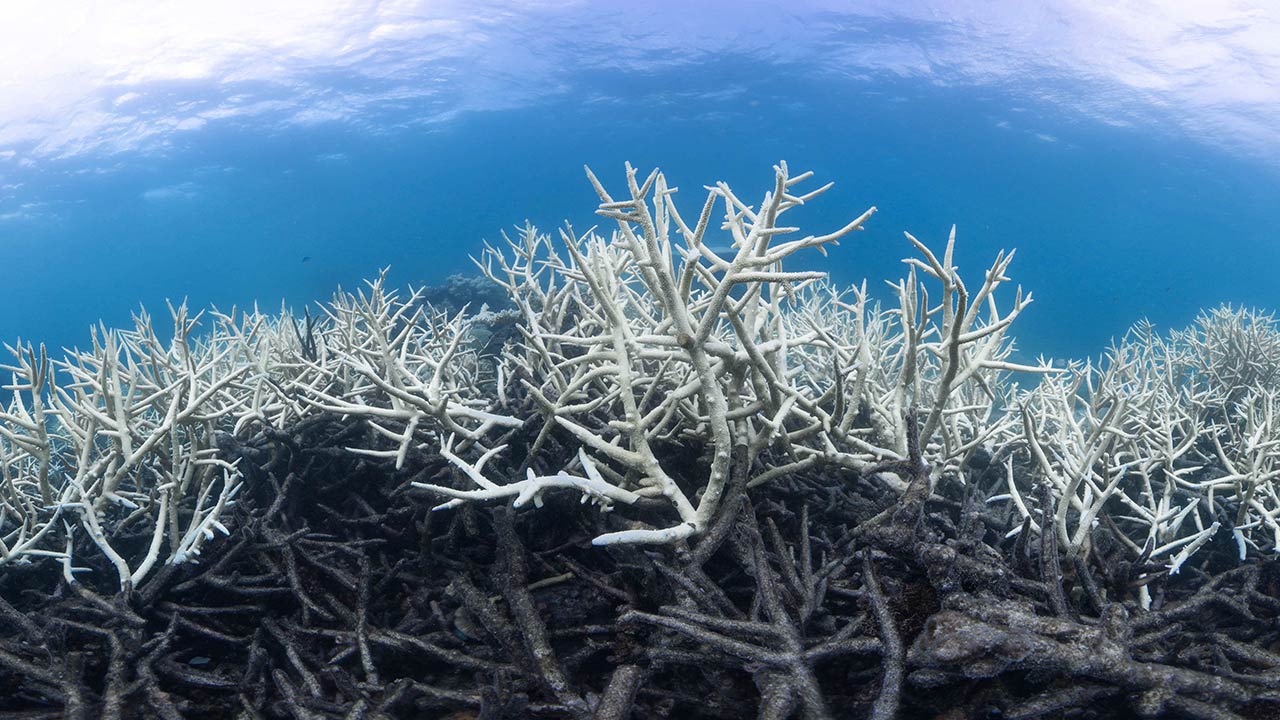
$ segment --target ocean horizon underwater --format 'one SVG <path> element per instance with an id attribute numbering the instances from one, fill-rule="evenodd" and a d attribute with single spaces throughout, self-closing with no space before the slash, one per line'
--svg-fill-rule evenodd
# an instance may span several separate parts
<path id="1" fill-rule="evenodd" d="M 1280 152 L 1227 136 L 1156 102 L 1139 113 L 1115 87 L 1106 92 L 1131 115 L 1102 117 L 1087 95 L 1099 92 L 1097 79 L 1033 73 L 970 82 L 935 72 L 852 66 L 812 69 L 805 53 L 824 58 L 836 41 L 851 48 L 875 39 L 852 28 L 828 31 L 825 43 L 780 60 L 752 50 L 597 67 L 566 64 L 543 96 L 533 80 L 522 97 L 443 109 L 437 97 L 404 100 L 303 122 L 269 111 L 218 118 L 215 113 L 147 142 L 89 144 L 83 150 L 30 140 L 10 143 L 0 162 L 0 242 L 8 268 L 0 300 L 0 336 L 59 348 L 88 345 L 90 325 L 125 326 L 140 305 L 163 317 L 166 298 L 204 308 L 306 306 L 389 268 L 392 284 L 434 284 L 455 273 L 476 274 L 469 258 L 527 220 L 550 232 L 569 220 L 578 231 L 599 223 L 585 164 L 610 188 L 621 188 L 625 161 L 645 172 L 659 167 L 681 188 L 680 203 L 692 214 L 702 204 L 703 186 L 724 180 L 745 197 L 762 197 L 779 159 L 836 185 L 795 217 L 803 233 L 826 233 L 874 204 L 880 211 L 862 232 L 824 258 L 811 252 L 802 262 L 843 286 L 867 280 L 873 294 L 886 300 L 910 250 L 904 230 L 940 249 L 954 223 L 961 272 L 979 273 L 1002 248 L 1018 250 L 1009 275 L 1036 299 L 1013 329 L 1021 357 L 1092 357 L 1144 317 L 1166 330 L 1187 326 L 1201 310 L 1228 303 L 1270 310 L 1279 307 Z M 149 96 L 97 100 L 129 122 L 171 111 L 171 127 L 230 93 L 211 79 L 160 82 Z M 937 30 L 922 23 L 892 28 L 899 41 L 924 47 Z M 356 81 L 350 67 L 309 69 L 337 87 Z M 440 69 L 462 88 L 471 69 L 460 64 Z M 433 66 L 424 60 L 414 80 L 427 83 Z M 256 87 L 255 99 L 269 96 L 271 87 Z M 520 76 L 500 80 L 520 89 Z"/>

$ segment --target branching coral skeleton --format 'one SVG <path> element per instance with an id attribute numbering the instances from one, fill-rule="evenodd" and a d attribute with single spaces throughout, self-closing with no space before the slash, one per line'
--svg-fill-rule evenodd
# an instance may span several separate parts
<path id="1" fill-rule="evenodd" d="M 885 308 L 862 285 L 843 292 L 829 286 L 822 271 L 790 267 L 802 250 L 826 251 L 869 221 L 873 207 L 825 235 L 803 235 L 783 217 L 830 188 L 801 189 L 812 173 L 793 175 L 783 162 L 759 203 L 749 204 L 723 182 L 709 187 L 696 216 L 682 214 L 664 175 L 627 169 L 625 191 L 615 196 L 588 170 L 602 216 L 615 224 L 608 235 L 565 227 L 554 239 L 530 226 L 477 260 L 484 274 L 507 292 L 520 318 L 520 339 L 488 357 L 476 342 L 477 315 L 436 311 L 413 289 L 405 296 L 387 288 L 384 273 L 355 293 L 337 292 L 318 323 L 289 314 L 191 312 L 171 305 L 172 339 L 162 340 L 143 311 L 130 331 L 96 328 L 90 348 L 54 361 L 33 345 L 9 346 L 12 401 L 0 415 L 0 565 L 54 558 L 70 582 L 95 552 L 114 570 L 122 590 L 138 586 L 161 565 L 195 561 L 206 541 L 230 530 L 224 520 L 249 472 L 233 448 L 257 432 L 276 437 L 319 413 L 360 423 L 346 450 L 401 470 L 424 457 L 442 458 L 453 470 L 452 480 L 415 481 L 415 486 L 444 499 L 439 509 L 495 499 L 539 507 L 549 492 L 571 491 L 606 511 L 620 505 L 643 506 L 644 521 L 596 536 L 595 543 L 676 543 L 704 533 L 718 516 L 731 480 L 755 487 L 799 473 L 823 473 L 834 482 L 855 479 L 906 458 L 910 440 L 906 412 L 919 408 L 921 455 L 934 475 L 962 478 L 979 452 L 999 460 L 1007 477 L 990 502 L 1007 502 L 1033 533 L 1051 532 L 1070 559 L 1087 553 L 1103 519 L 1135 557 L 1161 559 L 1175 573 L 1222 528 L 1230 528 L 1241 554 L 1280 546 L 1280 399 L 1280 333 L 1269 315 L 1225 308 L 1205 313 L 1191 329 L 1165 337 L 1140 324 L 1097 364 L 1017 363 L 1008 331 L 1032 300 L 1019 289 L 1004 300 L 1013 253 L 999 253 L 978 284 L 965 284 L 954 261 L 954 228 L 940 256 L 908 233 L 914 254 Z M 1012 372 L 1041 376 L 1029 391 L 1010 381 Z M 731 478 L 730 458 L 740 451 L 746 477 Z M 881 472 L 878 482 L 901 489 L 901 480 Z"/>
<path id="2" fill-rule="evenodd" d="M 5 534 L 4 562 L 39 554 L 64 558 L 68 576 L 74 571 L 68 549 L 60 553 L 36 546 L 61 529 L 67 548 L 75 547 L 73 533 L 81 533 L 115 567 L 122 589 L 140 584 L 160 560 L 179 563 L 197 555 L 204 540 L 227 529 L 217 519 L 235 496 L 241 475 L 234 465 L 220 458 L 211 443 L 214 429 L 230 419 L 246 404 L 243 395 L 252 365 L 245 360 L 243 342 L 234 342 L 261 331 L 264 316 L 220 317 L 210 337 L 198 340 L 192 336 L 198 322 L 183 306 L 171 307 L 174 339 L 166 345 L 159 340 L 146 313 L 136 315 L 134 331 L 95 330 L 91 350 L 74 352 L 54 364 L 66 381 L 58 385 L 43 350 L 21 345 L 9 348 L 18 364 L 4 368 L 14 374 L 10 411 L 3 416 L 5 513 L 23 518 L 20 527 Z M 151 536 L 144 553 L 132 563 L 115 549 L 116 535 L 136 533 L 135 527 Z"/>
<path id="3" fill-rule="evenodd" d="M 332 324 L 322 335 L 329 362 L 313 362 L 314 375 L 305 380 L 295 380 L 293 387 L 299 391 L 304 402 L 316 409 L 345 416 L 365 417 L 379 434 L 397 443 L 394 450 L 351 449 L 365 455 L 395 459 L 396 467 L 401 468 L 420 430 L 434 434 L 447 433 L 465 438 L 468 445 L 483 438 L 495 428 L 520 426 L 519 420 L 485 410 L 486 401 L 466 396 L 475 392 L 472 381 L 478 373 L 475 353 L 463 346 L 469 331 L 469 320 L 462 314 L 446 317 L 418 303 L 419 290 L 402 302 L 395 292 L 385 289 L 385 273 L 358 294 L 338 293 L 326 311 Z M 389 426 L 392 420 L 404 425 L 398 430 Z"/>
<path id="4" fill-rule="evenodd" d="M 779 224 L 783 213 L 822 194 L 829 185 L 801 194 L 796 188 L 812 174 L 793 176 L 784 163 L 775 168 L 775 184 L 756 207 L 746 204 L 723 182 L 709 189 L 696 223 L 687 223 L 663 174 L 654 172 L 643 180 L 628 167 L 628 199 L 618 200 L 588 171 L 601 202 L 598 213 L 617 222 L 610 238 L 563 229 L 559 245 L 530 227 L 503 249 L 489 248 L 480 267 L 507 290 L 525 317 L 523 351 L 503 368 L 533 399 L 543 419 L 531 452 L 536 453 L 558 428 L 569 432 L 597 458 L 599 478 L 639 497 L 660 497 L 669 501 L 682 523 L 659 529 L 634 529 L 604 534 L 595 543 L 676 541 L 702 532 L 714 516 L 727 479 L 729 454 L 735 445 L 747 448 L 753 487 L 792 473 L 829 466 L 859 472 L 904 456 L 908 442 L 903 412 L 914 403 L 929 409 L 925 427 L 933 461 L 940 470 L 957 468 L 979 445 L 1009 433 L 1014 421 L 991 408 L 1009 399 L 997 375 L 1009 371 L 1051 371 L 1048 366 L 1027 367 L 1010 362 L 1006 330 L 1031 300 L 1019 292 L 1010 311 L 1000 312 L 994 297 L 1013 255 L 998 256 L 972 300 L 952 261 L 954 232 L 942 260 L 908 235 L 925 260 L 910 260 L 910 275 L 897 286 L 901 309 L 886 313 L 869 304 L 864 286 L 849 304 L 823 283 L 825 272 L 785 270 L 782 265 L 801 249 L 825 249 L 865 224 L 874 207 L 832 233 L 784 241 L 798 229 Z M 709 461 L 693 473 L 665 467 L 661 447 L 682 441 L 705 447 Z M 917 269 L 942 285 L 942 303 L 932 308 Z M 452 491 L 433 485 L 430 489 L 457 498 L 495 497 L 494 490 Z M 711 241 L 709 231 L 718 208 L 728 242 Z M 520 484 L 566 483 L 563 475 L 529 476 Z M 478 473 L 459 464 L 474 482 Z"/>
<path id="5" fill-rule="evenodd" d="M 604 482 L 606 465 L 613 481 L 627 483 L 636 497 L 662 497 L 672 505 L 681 523 L 664 528 L 623 530 L 596 537 L 595 543 L 668 543 L 703 532 L 716 514 L 728 479 L 730 455 L 737 444 L 748 447 L 753 458 L 770 448 L 790 443 L 792 431 L 808 435 L 823 425 L 811 414 L 815 402 L 792 386 L 788 356 L 794 347 L 817 340 L 817 333 L 791 335 L 783 321 L 785 307 L 804 286 L 823 277 L 822 272 L 782 270 L 783 261 L 804 248 L 823 248 L 861 227 L 874 208 L 832 233 L 779 242 L 797 229 L 778 224 L 785 212 L 823 193 L 828 185 L 803 194 L 795 189 L 810 173 L 792 177 L 784 163 L 776 168 L 774 187 L 756 208 L 745 203 L 724 183 L 709 189 L 699 216 L 691 225 L 680 213 L 664 176 L 655 171 L 641 181 L 632 167 L 627 172 L 628 199 L 616 200 L 589 170 L 588 175 L 602 202 L 597 213 L 618 224 L 609 241 L 591 231 L 578 237 L 570 227 L 561 232 L 563 256 L 530 227 L 519 242 L 508 242 L 513 259 L 491 247 L 482 265 L 488 275 L 508 288 L 525 315 L 526 351 L 504 373 L 520 379 L 544 414 L 535 450 L 557 426 L 568 432 L 599 458 L 602 468 L 580 482 Z M 698 477 L 679 476 L 662 462 L 661 444 L 674 439 L 704 442 L 710 459 Z M 730 258 L 713 250 L 707 235 L 716 206 L 721 207 L 734 254 Z M 553 475 L 539 481 L 533 475 L 524 483 L 564 482 Z M 696 495 L 687 494 L 681 481 L 697 486 Z"/>
<path id="6" fill-rule="evenodd" d="M 1103 363 L 1073 366 L 1067 374 L 1049 378 L 1022 397 L 1023 442 L 1054 499 L 1053 515 L 1062 546 L 1069 555 L 1086 552 L 1099 520 L 1106 516 L 1135 558 L 1167 559 L 1168 572 L 1175 573 L 1222 528 L 1230 528 L 1242 561 L 1251 548 L 1280 548 L 1280 503 L 1275 482 L 1280 475 L 1280 427 L 1277 409 L 1280 336 L 1271 317 L 1250 311 L 1222 308 L 1203 314 L 1191 328 L 1161 338 L 1148 323 L 1141 323 L 1113 347 Z M 1023 487 L 1013 481 L 1010 467 L 1009 493 L 991 499 L 1013 501 L 1020 515 L 1039 531 Z M 1144 585 L 1141 600 L 1149 603 Z"/>

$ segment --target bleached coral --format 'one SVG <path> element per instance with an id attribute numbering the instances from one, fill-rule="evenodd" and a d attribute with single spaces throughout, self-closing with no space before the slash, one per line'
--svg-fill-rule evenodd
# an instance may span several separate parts
<path id="1" fill-rule="evenodd" d="M 5 489 L 3 543 L 0 547 L 0 563 L 51 555 L 62 560 L 68 581 L 74 578 L 73 549 L 82 537 L 104 555 L 116 572 L 122 589 L 139 584 L 161 560 L 178 563 L 198 554 L 204 541 L 226 530 L 218 518 L 238 492 L 241 476 L 236 466 L 219 456 L 214 431 L 232 427 L 256 385 L 253 359 L 275 339 L 262 315 L 216 315 L 210 335 L 200 338 L 193 336 L 199 319 L 182 306 L 172 307 L 173 339 L 161 342 L 147 313 L 136 314 L 132 331 L 96 329 L 90 349 L 73 351 L 64 359 L 50 364 L 43 348 L 19 345 L 10 349 L 18 364 L 6 367 L 14 376 L 12 405 L 0 417 L 0 458 Z M 117 547 L 116 536 L 137 532 L 149 537 L 143 551 L 126 558 Z M 60 536 L 63 547 L 50 546 L 53 536 Z"/>
<path id="2" fill-rule="evenodd" d="M 171 307 L 172 339 L 162 340 L 146 312 L 136 315 L 133 330 L 95 329 L 90 349 L 72 351 L 62 360 L 50 363 L 43 348 L 11 346 L 12 401 L 0 420 L 0 565 L 46 557 L 60 560 L 69 583 L 84 567 L 87 553 L 99 553 L 115 571 L 121 590 L 138 586 L 161 564 L 194 561 L 207 541 L 229 530 L 223 521 L 245 480 L 238 445 L 256 433 L 285 434 L 301 421 L 322 412 L 366 419 L 386 436 L 413 439 L 415 430 L 440 427 L 476 439 L 493 426 L 516 422 L 485 412 L 483 401 L 459 398 L 459 389 L 474 379 L 472 355 L 459 349 L 468 324 L 461 316 L 446 317 L 397 299 L 378 278 L 361 294 L 338 293 L 326 309 L 329 319 L 322 327 L 289 314 L 210 312 L 207 328 L 183 306 Z M 387 430 L 384 422 L 403 422 L 400 431 Z M 387 452 L 365 450 L 378 458 Z"/>
<path id="3" fill-rule="evenodd" d="M 1025 443 L 1037 471 L 1014 484 L 1010 465 L 1009 493 L 996 499 L 1010 499 L 1033 528 L 1040 529 L 1031 485 L 1040 480 L 1051 486 L 1053 524 L 1065 550 L 1072 555 L 1087 552 L 1100 525 L 1135 557 L 1164 562 L 1173 574 L 1223 528 L 1230 529 L 1242 561 L 1251 548 L 1280 548 L 1280 499 L 1275 482 L 1280 476 L 1280 403 L 1280 333 L 1269 315 L 1224 307 L 1203 313 L 1190 328 L 1162 336 L 1148 323 L 1139 323 L 1100 362 L 1073 366 L 1067 374 L 1046 380 L 1021 398 Z"/>
<path id="4" fill-rule="evenodd" d="M 575 462 L 578 474 L 529 475 L 512 486 L 490 480 L 478 465 L 455 463 L 479 489 L 461 490 L 433 483 L 421 486 L 457 501 L 536 496 L 545 488 L 572 486 L 610 503 L 660 497 L 673 506 L 680 524 L 605 533 L 595 543 L 676 541 L 705 531 L 715 517 L 725 486 L 733 480 L 752 487 L 791 474 L 833 467 L 860 473 L 886 461 L 905 460 L 908 442 L 906 412 L 922 409 L 928 458 L 941 471 L 954 471 L 978 446 L 1009 434 L 1013 422 L 1001 407 L 1011 394 L 1001 375 L 1014 370 L 1047 371 L 1012 363 L 1005 331 L 1031 300 L 1018 292 L 1009 311 L 999 311 L 995 296 L 1012 256 L 999 256 L 972 297 L 952 262 L 953 235 L 941 260 L 908 235 L 924 260 L 911 259 L 909 276 L 896 286 L 900 307 L 886 312 L 869 303 L 865 288 L 854 291 L 852 304 L 823 284 L 825 272 L 783 268 L 800 249 L 824 249 L 865 224 L 874 207 L 832 233 L 787 239 L 799 229 L 780 224 L 783 213 L 820 195 L 829 185 L 802 194 L 797 188 L 810 174 L 793 176 L 785 164 L 776 167 L 774 186 L 757 205 L 748 205 L 723 183 L 710 188 L 696 222 L 686 221 L 664 176 L 656 171 L 643 180 L 628 167 L 628 199 L 617 200 L 587 171 L 602 201 L 598 213 L 617 222 L 611 236 L 562 230 L 558 242 L 528 226 L 517 239 L 487 252 L 481 268 L 507 290 L 523 315 L 524 342 L 502 370 L 520 392 L 529 394 L 539 418 L 529 453 L 535 457 L 557 430 L 567 431 L 588 451 Z M 691 467 L 669 450 L 681 443 L 703 449 L 707 463 Z M 941 304 L 932 307 L 918 271 L 941 286 Z M 719 212 L 727 238 L 712 240 L 713 215 Z"/>
<path id="5" fill-rule="evenodd" d="M 639 523 L 607 527 L 595 543 L 679 543 L 711 528 L 731 487 L 751 488 L 808 472 L 838 483 L 874 475 L 893 488 L 902 482 L 879 469 L 908 459 L 914 427 L 932 476 L 971 480 L 992 456 L 1004 470 L 989 501 L 1008 502 L 1017 532 L 1050 533 L 1071 559 L 1087 555 L 1103 525 L 1133 557 L 1163 561 L 1174 573 L 1224 527 L 1232 530 L 1240 554 L 1280 545 L 1280 335 L 1269 315 L 1225 308 L 1206 313 L 1189 329 L 1166 337 L 1140 324 L 1099 362 L 1056 367 L 1016 363 L 1009 329 L 1032 300 L 1018 288 L 1006 299 L 1012 253 L 999 255 L 971 289 L 954 266 L 954 229 L 940 256 L 908 234 L 915 255 L 884 306 L 863 286 L 834 290 L 822 271 L 790 267 L 804 249 L 823 251 L 865 225 L 874 207 L 826 234 L 805 235 L 782 222 L 789 211 L 820 196 L 829 186 L 801 190 L 809 177 L 779 164 L 769 191 L 753 206 L 723 183 L 708 188 L 696 217 L 681 214 L 674 189 L 657 170 L 643 178 L 628 166 L 625 192 L 618 198 L 587 171 L 600 200 L 598 213 L 616 224 L 607 236 L 566 226 L 555 239 L 530 227 L 483 254 L 479 266 L 514 305 L 520 339 L 499 349 L 489 328 L 495 313 L 442 312 L 422 301 L 422 291 L 394 292 L 381 275 L 356 293 L 337 292 L 318 322 L 288 313 L 191 313 L 172 306 L 173 337 L 163 340 L 142 312 L 130 331 L 97 328 L 90 348 L 55 361 L 30 344 L 11 347 L 12 402 L 0 416 L 0 564 L 56 558 L 69 582 L 95 552 L 125 589 L 138 586 L 162 564 L 190 561 L 220 532 L 247 476 L 241 443 L 269 444 L 317 415 L 357 423 L 345 450 L 399 470 L 425 459 L 453 471 L 414 477 L 414 485 L 444 499 L 439 508 L 496 500 L 541 506 L 548 492 L 572 492 L 603 510 L 634 504 Z M 1025 391 L 1011 380 L 1013 373 L 1035 373 L 1039 383 Z"/>

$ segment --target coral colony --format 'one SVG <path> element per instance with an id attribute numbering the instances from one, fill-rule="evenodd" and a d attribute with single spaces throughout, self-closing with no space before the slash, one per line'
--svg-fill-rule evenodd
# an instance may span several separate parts
<path id="1" fill-rule="evenodd" d="M 628 171 L 619 195 L 587 171 L 612 233 L 523 230 L 484 251 L 477 264 L 510 306 L 452 309 L 388 289 L 382 276 L 355 293 L 339 292 L 317 318 L 170 307 L 171 335 L 140 312 L 131 331 L 97 327 L 90 347 L 51 361 L 42 346 L 11 346 L 12 402 L 0 416 L 0 687 L 0 717 L 577 717 L 975 717 L 1055 717 L 1087 706 L 1095 716 L 1231 718 L 1280 712 L 1275 551 L 1280 544 L 1280 335 L 1269 315 L 1222 307 L 1169 336 L 1139 324 L 1098 362 L 1018 364 L 1008 331 L 1033 298 L 1008 286 L 1012 252 L 966 283 L 953 263 L 954 231 L 940 254 L 908 234 L 913 252 L 886 308 L 862 286 L 843 291 L 791 261 L 802 250 L 827 251 L 871 220 L 875 207 L 824 235 L 785 225 L 787 212 L 825 192 L 782 163 L 758 204 L 719 184 L 688 206 L 661 173 Z"/>

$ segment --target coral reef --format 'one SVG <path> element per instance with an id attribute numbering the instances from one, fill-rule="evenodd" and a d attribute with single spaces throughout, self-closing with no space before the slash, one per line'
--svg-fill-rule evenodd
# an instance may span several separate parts
<path id="1" fill-rule="evenodd" d="M 907 272 L 883 308 L 863 286 L 840 292 L 818 271 L 791 268 L 799 250 L 826 250 L 870 220 L 874 207 L 826 234 L 805 235 L 783 223 L 787 211 L 824 193 L 780 163 L 768 192 L 751 205 L 723 183 L 710 187 L 695 217 L 682 213 L 663 174 L 628 171 L 619 196 L 587 171 L 612 234 L 521 230 L 477 259 L 487 284 L 506 299 L 469 295 L 473 281 L 454 280 L 443 290 L 392 291 L 381 276 L 307 314 L 170 310 L 173 333 L 158 333 L 144 312 L 130 330 L 96 329 L 90 347 L 54 361 L 32 344 L 10 347 L 13 401 L 0 416 L 0 687 L 0 717 L 562 717 L 610 719 L 680 717 L 1267 717 L 1280 701 L 1277 586 L 1280 334 L 1269 315 L 1222 307 L 1169 336 L 1140 323 L 1097 362 L 1020 364 L 1008 332 L 1032 296 L 1007 288 L 1013 253 L 998 255 L 977 283 L 966 283 L 953 262 L 955 230 L 939 255 L 911 235 Z"/>

